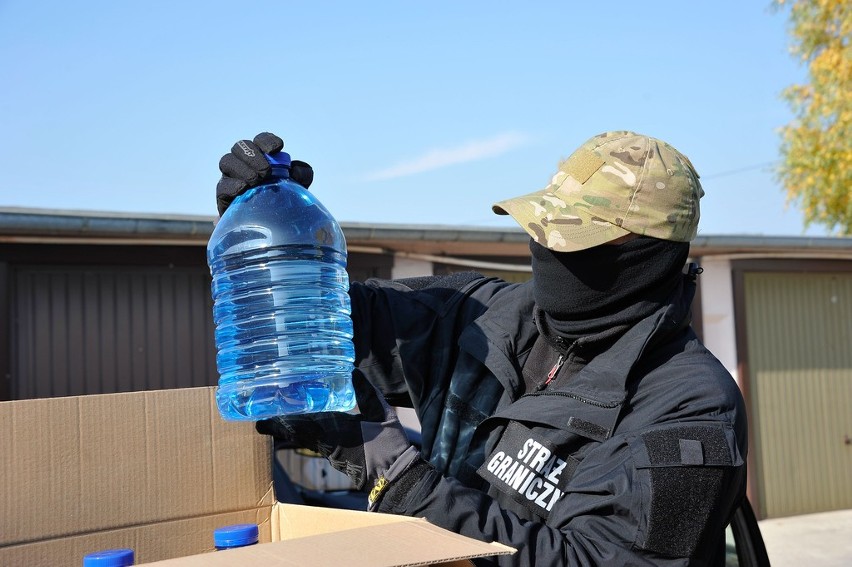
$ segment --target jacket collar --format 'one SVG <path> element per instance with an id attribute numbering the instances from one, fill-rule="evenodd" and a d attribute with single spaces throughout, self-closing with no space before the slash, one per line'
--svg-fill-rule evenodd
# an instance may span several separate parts
<path id="1" fill-rule="evenodd" d="M 695 292 L 694 275 L 686 275 L 673 293 L 668 304 L 629 329 L 610 347 L 593 358 L 561 391 L 603 405 L 621 404 L 627 397 L 627 381 L 631 371 L 644 353 L 666 337 L 688 326 L 690 306 Z M 493 298 L 494 304 L 464 330 L 459 340 L 460 347 L 486 365 L 511 395 L 517 395 L 523 391 L 523 380 L 520 369 L 538 335 L 533 319 L 532 285 L 527 283 L 505 291 L 513 294 L 510 298 L 498 294 Z"/>

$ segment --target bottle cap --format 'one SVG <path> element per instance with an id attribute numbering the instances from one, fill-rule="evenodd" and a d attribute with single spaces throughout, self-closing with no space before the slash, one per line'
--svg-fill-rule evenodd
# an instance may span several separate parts
<path id="1" fill-rule="evenodd" d="M 281 151 L 276 153 L 270 154 L 265 154 L 267 159 L 272 166 L 279 166 L 290 167 L 291 163 L 291 159 L 290 155 L 286 152 Z"/>
<path id="2" fill-rule="evenodd" d="M 255 524 L 238 524 L 218 528 L 214 532 L 214 544 L 216 548 L 226 548 L 239 547 L 253 544 L 258 542 L 258 526 Z"/>
<path id="3" fill-rule="evenodd" d="M 87 554 L 83 559 L 83 567 L 122 567 L 133 566 L 135 558 L 133 549 L 111 549 L 109 550 L 103 550 Z"/>

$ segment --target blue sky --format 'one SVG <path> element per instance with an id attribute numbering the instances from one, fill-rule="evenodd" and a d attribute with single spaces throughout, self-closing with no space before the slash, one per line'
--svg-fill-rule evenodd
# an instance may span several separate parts
<path id="1" fill-rule="evenodd" d="M 317 170 L 313 191 L 341 222 L 512 226 L 512 220 L 491 214 L 491 203 L 545 186 L 561 160 L 589 137 L 605 130 L 629 129 L 664 139 L 689 156 L 703 178 L 701 234 L 825 235 L 822 226 L 805 230 L 802 215 L 786 199 L 771 170 L 780 157 L 778 129 L 792 118 L 780 95 L 784 87 L 806 79 L 805 69 L 789 54 L 786 13 L 772 11 L 769 0 L 625 2 L 376 1 L 366 2 L 152 2 L 0 0 L 0 168 L 0 206 L 214 215 L 218 159 L 237 140 L 267 130 L 282 135 L 292 156 L 309 161 Z"/>

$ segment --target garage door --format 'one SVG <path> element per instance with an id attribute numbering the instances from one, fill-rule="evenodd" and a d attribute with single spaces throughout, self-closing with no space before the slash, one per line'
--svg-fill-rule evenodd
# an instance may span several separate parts
<path id="1" fill-rule="evenodd" d="M 748 273 L 744 273 L 748 382 L 756 471 L 759 508 L 763 518 L 848 508 L 852 508 L 852 362 L 852 273 Z"/>
<path id="2" fill-rule="evenodd" d="M 217 380 L 208 274 L 202 268 L 176 267 L 171 268 L 102 266 L 82 267 L 26 267 L 16 270 L 13 289 L 13 323 L 12 399 L 37 398 L 212 385 Z"/>

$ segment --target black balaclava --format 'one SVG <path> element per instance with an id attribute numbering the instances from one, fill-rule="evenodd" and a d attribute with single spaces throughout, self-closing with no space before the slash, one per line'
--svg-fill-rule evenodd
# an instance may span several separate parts
<path id="1" fill-rule="evenodd" d="M 682 280 L 682 273 L 689 251 L 689 243 L 668 241 L 650 237 L 639 237 L 617 245 L 601 245 L 575 252 L 555 252 L 531 240 L 533 282 L 537 324 L 544 335 L 573 341 L 581 337 L 604 333 L 608 336 L 619 335 L 632 325 L 651 314 L 665 304 Z"/>

